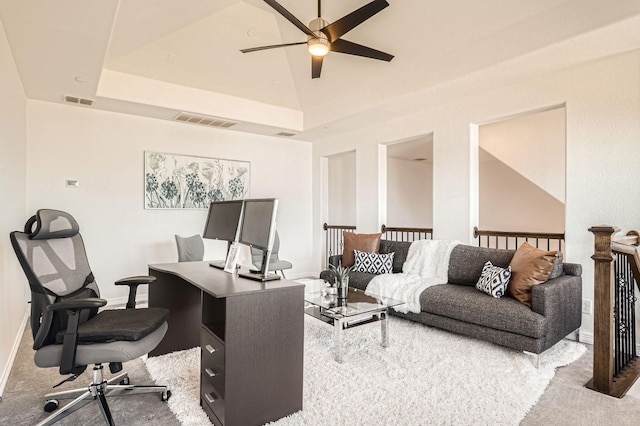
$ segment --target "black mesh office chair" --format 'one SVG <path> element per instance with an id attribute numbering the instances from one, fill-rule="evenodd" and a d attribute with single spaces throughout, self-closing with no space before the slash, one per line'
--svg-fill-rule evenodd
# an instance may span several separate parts
<path id="1" fill-rule="evenodd" d="M 53 423 L 94 400 L 98 400 L 105 419 L 110 425 L 114 424 L 106 396 L 159 392 L 163 401 L 169 400 L 170 392 L 166 386 L 130 386 L 127 372 L 117 375 L 107 381 L 103 379 L 102 363 L 108 363 L 112 374 L 122 371 L 122 362 L 135 359 L 149 352 L 159 344 L 167 330 L 168 310 L 160 308 L 135 309 L 135 298 L 138 285 L 151 283 L 156 278 L 147 276 L 130 277 L 119 281 L 115 285 L 128 285 L 130 289 L 127 309 L 97 311 L 108 303 L 99 297 L 99 290 L 89 266 L 78 224 L 72 216 L 62 211 L 42 209 L 25 224 L 24 232 L 15 231 L 10 234 L 11 243 L 28 280 L 31 290 L 31 327 L 34 339 L 35 364 L 41 368 L 58 367 L 61 374 L 70 376 L 57 385 L 74 380 L 85 371 L 88 364 L 94 364 L 92 381 L 87 388 L 45 394 L 45 411 L 52 412 L 59 407 L 57 399 L 75 398 L 72 402 L 54 412 L 39 424 L 48 425 Z"/>
<path id="2" fill-rule="evenodd" d="M 276 230 L 271 255 L 269 259 L 269 271 L 279 271 L 285 279 L 284 269 L 292 269 L 292 263 L 288 261 L 279 259 L 280 238 Z M 252 263 L 258 271 L 261 269 L 262 263 L 263 251 L 257 248 L 251 247 L 251 253 Z"/>

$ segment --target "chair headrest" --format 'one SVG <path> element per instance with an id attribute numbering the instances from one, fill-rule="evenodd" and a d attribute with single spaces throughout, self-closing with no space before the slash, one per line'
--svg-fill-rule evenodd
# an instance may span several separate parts
<path id="1" fill-rule="evenodd" d="M 69 214 L 63 211 L 48 209 L 39 209 L 34 216 L 29 219 L 25 225 L 24 232 L 28 234 L 30 239 L 35 240 L 66 238 L 76 235 L 79 231 L 79 226 L 75 219 Z M 32 230 L 34 222 L 36 225 L 35 230 Z"/>

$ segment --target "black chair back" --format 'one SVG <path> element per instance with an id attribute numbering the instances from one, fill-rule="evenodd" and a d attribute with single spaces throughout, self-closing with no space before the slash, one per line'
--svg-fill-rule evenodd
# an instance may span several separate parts
<path id="1" fill-rule="evenodd" d="M 65 299 L 91 297 L 99 297 L 99 291 L 90 268 L 78 224 L 72 216 L 62 211 L 46 209 L 42 209 L 26 222 L 23 232 L 15 231 L 10 234 L 11 243 L 24 272 L 27 277 L 31 291 L 31 327 L 34 340 L 34 350 L 55 342 L 56 333 L 67 328 L 67 312 L 49 312 L 47 306 Z M 83 311 L 80 324 L 97 314 L 97 309 Z"/>

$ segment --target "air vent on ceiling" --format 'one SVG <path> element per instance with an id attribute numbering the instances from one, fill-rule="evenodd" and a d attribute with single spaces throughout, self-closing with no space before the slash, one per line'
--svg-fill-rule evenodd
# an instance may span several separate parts
<path id="1" fill-rule="evenodd" d="M 198 115 L 190 113 L 184 112 L 179 112 L 174 118 L 175 121 L 188 122 L 186 123 L 198 124 L 207 126 L 225 128 L 229 128 L 239 123 L 230 121 L 210 116 Z"/>
<path id="2" fill-rule="evenodd" d="M 63 100 L 67 102 L 72 103 L 83 105 L 91 106 L 93 104 L 94 100 L 76 97 L 67 95 L 63 95 Z"/>
<path id="3" fill-rule="evenodd" d="M 277 136 L 290 137 L 295 135 L 295 133 L 293 133 L 284 131 L 282 132 L 277 133 Z"/>

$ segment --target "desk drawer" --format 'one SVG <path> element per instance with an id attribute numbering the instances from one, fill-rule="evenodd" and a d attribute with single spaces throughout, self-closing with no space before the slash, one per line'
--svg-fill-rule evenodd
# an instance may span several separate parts
<path id="1" fill-rule="evenodd" d="M 224 425 L 225 421 L 224 420 L 225 406 L 224 399 L 216 390 L 213 385 L 213 384 L 204 373 L 201 377 L 201 399 L 206 405 Z"/>
<path id="2" fill-rule="evenodd" d="M 209 419 L 214 426 L 224 426 L 222 422 L 217 417 L 215 414 L 203 400 L 203 398 L 201 398 L 200 403 L 200 405 L 207 415 Z"/>
<path id="3" fill-rule="evenodd" d="M 207 382 L 211 384 L 218 395 L 220 395 L 223 399 L 225 396 L 225 374 L 223 369 L 217 365 L 213 365 L 203 362 L 201 366 L 201 375 Z"/>
<path id="4" fill-rule="evenodd" d="M 222 342 L 205 327 L 202 327 L 201 332 L 202 365 L 206 364 L 220 367 L 220 369 L 224 369 L 224 360 L 225 350 L 224 343 Z"/>

